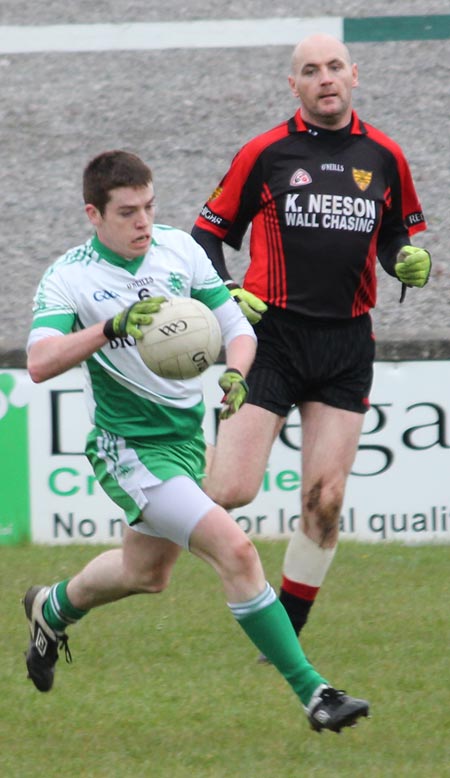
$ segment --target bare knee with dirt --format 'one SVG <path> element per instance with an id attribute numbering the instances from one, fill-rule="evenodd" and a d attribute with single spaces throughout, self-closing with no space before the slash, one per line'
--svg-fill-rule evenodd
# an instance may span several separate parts
<path id="1" fill-rule="evenodd" d="M 304 403 L 301 407 L 302 435 L 302 482 L 301 515 L 298 526 L 287 546 L 283 566 L 280 598 L 288 613 L 295 630 L 298 635 L 303 628 L 335 555 L 339 536 L 339 525 L 346 484 L 357 449 L 363 418 L 362 414 L 349 412 L 318 403 Z"/>

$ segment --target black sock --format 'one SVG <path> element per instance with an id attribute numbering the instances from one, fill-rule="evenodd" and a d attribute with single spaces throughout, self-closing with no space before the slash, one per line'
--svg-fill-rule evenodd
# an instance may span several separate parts
<path id="1" fill-rule="evenodd" d="M 294 596 L 281 588 L 280 591 L 279 598 L 285 609 L 290 619 L 297 636 L 305 625 L 311 608 L 315 600 L 308 600 Z"/>

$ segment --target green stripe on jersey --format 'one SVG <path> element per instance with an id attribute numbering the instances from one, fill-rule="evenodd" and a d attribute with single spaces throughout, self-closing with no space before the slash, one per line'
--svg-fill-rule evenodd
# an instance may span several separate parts
<path id="1" fill-rule="evenodd" d="M 213 310 L 228 301 L 231 297 L 228 288 L 224 286 L 212 286 L 217 281 L 212 277 L 211 282 L 211 287 L 207 289 L 191 289 L 191 297 L 203 303 Z"/>
<path id="2" fill-rule="evenodd" d="M 195 436 L 201 426 L 205 411 L 203 400 L 189 408 L 178 408 L 166 406 L 142 397 L 128 390 L 106 372 L 95 359 L 89 358 L 87 362 L 96 404 L 95 411 L 95 424 L 117 435 L 135 440 L 140 440 L 158 437 L 166 441 L 188 440 Z"/>
<path id="3" fill-rule="evenodd" d="M 67 334 L 72 331 L 76 318 L 75 314 L 70 314 L 64 313 L 56 314 L 48 310 L 40 314 L 39 312 L 35 314 L 31 327 L 31 329 L 42 328 L 50 328 L 60 330 L 62 334 Z"/>

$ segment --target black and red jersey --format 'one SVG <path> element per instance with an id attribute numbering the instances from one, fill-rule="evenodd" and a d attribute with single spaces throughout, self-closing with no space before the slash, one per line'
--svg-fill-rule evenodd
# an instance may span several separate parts
<path id="1" fill-rule="evenodd" d="M 367 313 L 376 303 L 376 257 L 392 275 L 397 251 L 415 233 L 427 228 L 407 162 L 400 147 L 386 135 L 362 121 L 353 112 L 351 125 L 343 130 L 331 131 L 305 126 L 299 110 L 293 118 L 252 139 L 237 153 L 228 171 L 203 208 L 194 226 L 206 230 L 236 249 L 240 248 L 246 230 L 251 223 L 250 252 L 251 260 L 244 279 L 245 288 L 270 304 L 308 316 L 346 318 Z"/>

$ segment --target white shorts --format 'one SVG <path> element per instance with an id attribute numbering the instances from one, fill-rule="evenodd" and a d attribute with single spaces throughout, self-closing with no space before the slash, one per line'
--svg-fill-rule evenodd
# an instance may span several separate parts
<path id="1" fill-rule="evenodd" d="M 190 537 L 196 525 L 215 505 L 215 504 L 189 476 L 180 475 L 152 486 L 147 487 L 143 490 L 147 501 L 141 513 L 141 521 L 130 526 L 132 529 L 143 534 L 167 539 L 188 550 Z"/>

